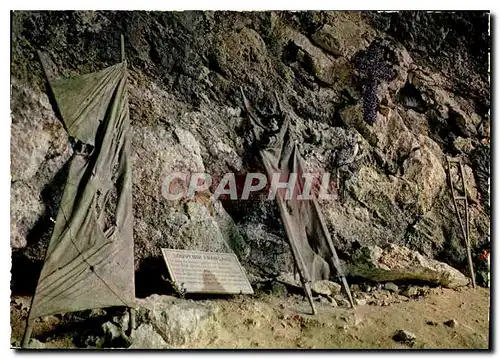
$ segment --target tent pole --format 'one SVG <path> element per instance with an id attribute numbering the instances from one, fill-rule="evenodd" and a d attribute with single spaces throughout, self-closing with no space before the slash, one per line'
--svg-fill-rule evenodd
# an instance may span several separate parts
<path id="1" fill-rule="evenodd" d="M 34 320 L 32 319 L 28 319 L 27 322 L 23 339 L 21 347 L 24 349 L 27 348 L 30 340 L 34 324 Z"/>
<path id="2" fill-rule="evenodd" d="M 130 335 L 131 335 L 136 326 L 136 311 L 134 308 L 130 307 L 129 308 L 129 327 Z"/>
<path id="3" fill-rule="evenodd" d="M 31 318 L 31 312 L 33 308 L 33 305 L 36 293 L 36 289 L 35 292 L 32 298 L 31 299 L 30 307 L 28 312 L 28 316 L 26 320 L 26 325 L 24 334 L 21 346 L 23 348 L 27 348 L 30 340 L 34 324 L 35 318 Z"/>
<path id="4" fill-rule="evenodd" d="M 122 34 L 120 35 L 121 45 L 121 62 L 125 61 L 125 52 L 124 39 L 124 35 Z"/>
<path id="5" fill-rule="evenodd" d="M 341 276 L 341 277 L 343 285 L 347 295 L 352 308 L 354 309 L 355 307 L 354 301 L 346 279 L 344 275 Z"/>

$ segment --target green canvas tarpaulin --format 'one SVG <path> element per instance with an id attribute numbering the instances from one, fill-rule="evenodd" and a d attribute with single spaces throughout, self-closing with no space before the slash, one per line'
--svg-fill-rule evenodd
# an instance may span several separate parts
<path id="1" fill-rule="evenodd" d="M 29 320 L 42 316 L 58 313 L 113 306 L 134 306 L 135 297 L 133 247 L 133 225 L 130 156 L 130 131 L 127 84 L 127 66 L 125 61 L 101 71 L 71 78 L 49 81 L 63 123 L 68 132 L 86 151 L 75 151 L 71 161 L 67 182 L 30 311 Z"/>
<path id="2" fill-rule="evenodd" d="M 279 131 L 270 131 L 255 114 L 249 102 L 242 91 L 245 108 L 251 123 L 252 129 L 269 182 L 271 181 L 274 174 L 279 174 L 281 182 L 287 182 L 293 172 L 297 175 L 296 184 L 289 199 L 285 197 L 286 189 L 277 190 L 276 201 L 289 243 L 302 279 L 306 292 L 309 292 L 308 283 L 320 280 L 328 279 L 333 276 L 340 277 L 344 285 L 347 295 L 353 305 L 352 297 L 343 273 L 341 265 L 318 203 L 315 198 L 304 200 L 297 197 L 302 191 L 305 185 L 305 181 L 301 174 L 307 173 L 296 143 L 292 138 L 289 123 L 289 119 L 286 115 Z"/>

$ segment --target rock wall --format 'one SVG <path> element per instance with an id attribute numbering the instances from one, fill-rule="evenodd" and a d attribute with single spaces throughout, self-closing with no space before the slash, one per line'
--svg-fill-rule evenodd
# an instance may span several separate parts
<path id="1" fill-rule="evenodd" d="M 120 34 L 124 34 L 126 53 L 130 68 L 130 108 L 133 137 L 134 226 L 137 291 L 139 296 L 167 290 L 166 271 L 159 249 L 164 247 L 236 252 L 253 281 L 294 271 L 276 209 L 271 201 L 212 202 L 202 193 L 193 200 L 167 201 L 160 192 L 164 178 L 170 172 L 205 172 L 221 176 L 226 172 L 247 173 L 259 168 L 239 93 L 240 85 L 263 119 L 277 111 L 273 93 L 277 91 L 291 119 L 294 133 L 309 170 L 329 171 L 337 182 L 336 200 L 321 203 L 333 237 L 338 241 L 341 259 L 349 261 L 352 251 L 359 246 L 393 244 L 406 246 L 435 259 L 441 259 L 467 274 L 464 245 L 447 182 L 446 156 L 462 156 L 466 165 L 472 246 L 479 249 L 489 235 L 488 179 L 489 175 L 489 86 L 484 64 L 483 48 L 466 41 L 451 47 L 463 35 L 457 24 L 469 23 L 481 37 L 488 27 L 487 14 L 453 13 L 441 45 L 448 55 L 458 57 L 460 76 L 466 68 L 470 78 L 457 84 L 452 65 L 421 56 L 426 50 L 439 57 L 433 42 L 413 34 L 405 19 L 389 14 L 348 12 L 34 12 L 17 11 L 12 13 L 11 240 L 13 251 L 12 287 L 15 292 L 33 292 L 66 178 L 66 172 L 73 146 L 53 109 L 37 53 L 42 50 L 55 76 L 64 77 L 102 69 L 120 60 Z M 417 32 L 436 26 L 437 20 L 430 14 L 413 19 Z M 382 67 L 394 75 L 374 80 L 366 74 L 379 73 Z M 379 42 L 384 55 L 374 62 L 371 50 Z M 373 110 L 374 124 L 365 122 L 367 101 Z"/>

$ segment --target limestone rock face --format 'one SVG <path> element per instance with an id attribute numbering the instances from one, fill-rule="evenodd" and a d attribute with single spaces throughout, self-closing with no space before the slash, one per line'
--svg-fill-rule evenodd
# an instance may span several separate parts
<path id="1" fill-rule="evenodd" d="M 332 85 L 338 82 L 342 82 L 347 81 L 352 71 L 352 67 L 349 62 L 345 57 L 334 57 L 326 53 L 320 48 L 316 46 L 304 35 L 289 28 L 285 28 L 283 31 L 283 36 L 291 41 L 298 48 L 297 59 L 303 66 L 309 70 L 311 74 L 321 81 L 329 85 Z"/>
<path id="2" fill-rule="evenodd" d="M 311 36 L 314 43 L 329 53 L 336 56 L 343 56 L 350 59 L 359 49 L 362 49 L 368 46 L 371 33 L 367 32 L 367 28 L 360 25 L 351 19 L 344 17 L 338 17 L 333 20 L 331 24 L 325 24 Z"/>
<path id="3" fill-rule="evenodd" d="M 55 115 L 47 95 L 43 92 L 39 90 L 23 86 L 21 82 L 13 81 L 13 91 L 18 96 L 13 96 L 11 105 L 14 110 L 12 114 L 11 161 L 11 171 L 12 181 L 24 180 L 25 181 L 34 177 L 48 157 L 54 158 L 63 153 L 67 147 L 67 136 L 62 124 Z"/>
<path id="4" fill-rule="evenodd" d="M 348 267 L 348 272 L 352 275 L 360 276 L 375 281 L 392 281 L 415 280 L 424 281 L 438 284 L 444 287 L 451 288 L 466 286 L 470 280 L 457 270 L 447 264 L 425 257 L 419 253 L 410 249 L 391 244 L 383 248 L 376 246 L 359 248 L 353 255 L 353 261 Z"/>
<path id="5" fill-rule="evenodd" d="M 31 231 L 37 223 L 45 222 L 37 234 L 41 237 L 50 235 L 46 228 L 51 226 L 49 218 L 57 214 L 54 209 L 58 207 L 59 196 L 62 192 L 63 183 L 58 183 L 64 174 L 61 169 L 70 157 L 72 151 L 69 147 L 67 134 L 61 122 L 57 119 L 46 94 L 39 89 L 25 86 L 15 80 L 12 83 L 12 98 L 11 102 L 12 112 L 11 139 L 10 147 L 11 151 L 11 247 L 16 248 L 24 248 L 27 244 L 27 239 Z"/>
<path id="6" fill-rule="evenodd" d="M 26 239 L 30 231 L 43 213 L 44 207 L 39 197 L 39 192 L 38 192 L 30 186 L 22 182 L 14 182 L 11 187 L 11 215 L 15 220 L 11 222 L 11 246 L 14 248 L 24 248 L 27 243 Z"/>

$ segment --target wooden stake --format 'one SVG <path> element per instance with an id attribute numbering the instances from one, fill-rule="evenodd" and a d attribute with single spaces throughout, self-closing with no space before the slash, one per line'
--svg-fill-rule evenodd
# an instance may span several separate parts
<path id="1" fill-rule="evenodd" d="M 462 160 L 448 157 L 447 159 L 448 163 L 448 169 L 450 185 L 453 200 L 455 209 L 457 215 L 464 239 L 469 269 L 473 288 L 476 288 L 475 276 L 472 259 L 469 235 L 469 215 L 468 210 L 467 191 L 466 186 L 464 169 L 461 161 Z M 458 163 L 459 169 L 457 174 L 462 177 L 462 183 L 464 194 L 463 196 L 458 196 L 456 195 L 451 172 L 451 162 Z M 462 217 L 459 210 L 458 203 L 459 200 L 464 200 L 465 212 L 465 219 L 466 223 L 464 225 Z"/>

